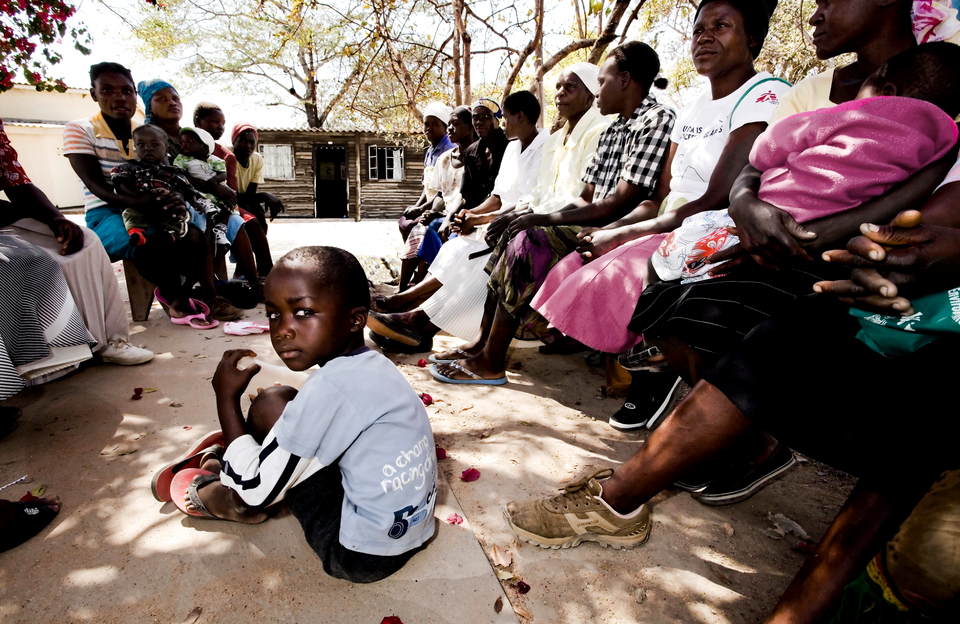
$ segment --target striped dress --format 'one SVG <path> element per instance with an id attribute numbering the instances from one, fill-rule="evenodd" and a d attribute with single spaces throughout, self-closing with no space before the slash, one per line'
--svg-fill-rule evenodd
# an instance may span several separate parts
<path id="1" fill-rule="evenodd" d="M 62 271 L 57 263 L 43 250 L 20 240 L 13 236 L 0 235 L 0 292 L 5 293 L 0 299 L 0 401 L 17 393 L 28 383 L 32 385 L 50 380 L 75 368 L 82 361 L 91 358 L 90 348 L 97 343 L 88 331 L 71 295 Z"/>

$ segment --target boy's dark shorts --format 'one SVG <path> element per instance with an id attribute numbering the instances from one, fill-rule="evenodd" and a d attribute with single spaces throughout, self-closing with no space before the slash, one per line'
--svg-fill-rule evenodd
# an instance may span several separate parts
<path id="1" fill-rule="evenodd" d="M 403 567 L 412 556 L 424 548 L 424 545 L 399 555 L 389 556 L 372 555 L 349 550 L 340 543 L 341 512 L 344 494 L 338 462 L 322 469 L 303 482 L 290 489 L 286 498 L 293 514 L 301 524 L 307 542 L 319 556 L 328 575 L 356 583 L 369 583 L 381 580 L 393 574 Z"/>

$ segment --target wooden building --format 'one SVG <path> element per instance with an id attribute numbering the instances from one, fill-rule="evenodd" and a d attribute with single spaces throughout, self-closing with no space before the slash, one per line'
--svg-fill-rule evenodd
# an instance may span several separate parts
<path id="1" fill-rule="evenodd" d="M 276 195 L 284 202 L 288 216 L 307 216 L 321 218 L 398 218 L 406 207 L 415 203 L 421 193 L 424 150 L 422 137 L 415 135 L 388 138 L 372 131 L 278 128 L 259 128 L 259 149 L 265 160 L 265 182 L 261 189 Z"/>

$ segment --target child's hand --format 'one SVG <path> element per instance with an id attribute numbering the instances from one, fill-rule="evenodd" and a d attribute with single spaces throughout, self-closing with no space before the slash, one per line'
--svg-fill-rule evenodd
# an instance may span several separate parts
<path id="1" fill-rule="evenodd" d="M 229 399 L 239 398 L 250 382 L 260 369 L 260 365 L 254 364 L 243 370 L 238 369 L 237 365 L 242 357 L 255 357 L 256 353 L 248 349 L 236 349 L 225 352 L 218 366 L 212 381 L 213 388 L 218 398 Z"/>

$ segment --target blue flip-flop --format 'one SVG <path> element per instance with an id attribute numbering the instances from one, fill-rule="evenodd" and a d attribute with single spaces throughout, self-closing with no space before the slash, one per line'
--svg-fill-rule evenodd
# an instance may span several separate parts
<path id="1" fill-rule="evenodd" d="M 457 361 L 457 359 L 443 359 L 437 358 L 437 354 L 432 354 L 427 358 L 429 362 L 436 364 L 442 364 L 449 363 Z M 467 357 L 471 357 L 471 355 L 462 349 L 458 347 L 451 350 L 466 358 Z"/>
<path id="2" fill-rule="evenodd" d="M 469 376 L 471 379 L 456 379 L 444 376 L 439 372 L 436 364 L 432 365 L 429 370 L 432 376 L 439 381 L 452 384 L 477 385 L 503 385 L 507 383 L 506 376 L 496 379 L 482 379 L 474 373 L 464 368 L 455 361 L 447 362 L 459 371 Z"/>

